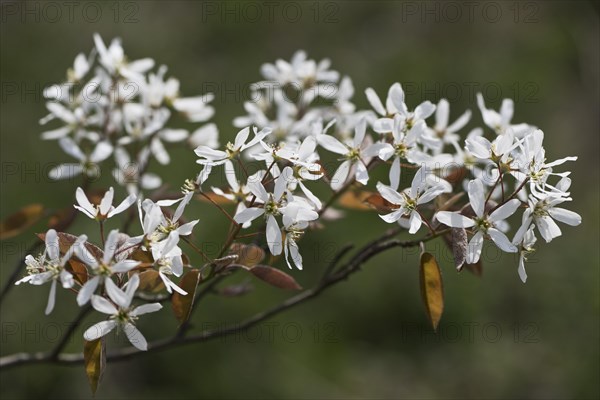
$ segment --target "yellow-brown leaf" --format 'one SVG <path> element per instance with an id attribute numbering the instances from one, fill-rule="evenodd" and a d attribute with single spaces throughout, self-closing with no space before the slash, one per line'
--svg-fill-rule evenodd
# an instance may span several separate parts
<path id="1" fill-rule="evenodd" d="M 32 204 L 22 208 L 15 213 L 9 216 L 0 222 L 0 240 L 7 239 L 16 236 L 37 222 L 44 215 L 45 207 L 41 204 Z"/>
<path id="2" fill-rule="evenodd" d="M 106 356 L 104 338 L 100 338 L 93 341 L 88 341 L 84 340 L 84 362 L 85 370 L 93 395 L 97 391 L 98 385 L 103 375 L 106 364 Z"/>
<path id="3" fill-rule="evenodd" d="M 433 327 L 434 331 L 436 331 L 443 312 L 444 305 L 443 294 L 443 286 L 441 274 L 439 266 L 434 256 L 428 252 L 423 252 L 420 259 L 420 282 L 422 298 L 426 309 L 427 315 Z"/>

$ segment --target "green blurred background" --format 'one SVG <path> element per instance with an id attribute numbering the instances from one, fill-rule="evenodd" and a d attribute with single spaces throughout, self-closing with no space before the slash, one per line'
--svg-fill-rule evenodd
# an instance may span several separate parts
<path id="1" fill-rule="evenodd" d="M 74 182 L 49 182 L 45 165 L 67 160 L 54 142 L 41 142 L 38 121 L 46 112 L 40 93 L 45 85 L 62 80 L 76 53 L 92 49 L 92 33 L 100 32 L 106 41 L 119 35 L 131 60 L 148 56 L 169 66 L 169 73 L 180 79 L 184 96 L 215 91 L 216 118 L 223 139 L 233 137 L 232 119 L 243 113 L 244 87 L 259 79 L 259 66 L 304 48 L 312 59 L 332 58 L 333 68 L 352 77 L 356 90 L 354 101 L 360 109 L 368 107 L 363 90 L 371 85 L 381 95 L 396 80 L 406 85 L 409 105 L 448 96 L 453 119 L 469 106 L 476 114 L 469 126 L 482 125 L 473 94 L 482 89 L 490 107 L 498 108 L 502 97 L 515 98 L 515 122 L 528 122 L 544 129 L 549 159 L 578 154 L 579 160 L 566 166 L 573 171 L 572 201 L 568 207 L 584 216 L 579 228 L 564 227 L 562 236 L 549 245 L 540 242 L 529 266 L 527 285 L 518 279 L 516 257 L 499 254 L 490 246 L 481 279 L 467 272 L 457 274 L 441 241 L 429 243 L 428 249 L 442 257 L 446 305 L 438 336 L 429 329 L 419 294 L 416 251 L 392 250 L 374 259 L 347 282 L 245 334 L 109 364 L 96 398 L 598 398 L 599 394 L 599 132 L 599 23 L 597 2 L 395 2 L 391 1 L 295 2 L 291 5 L 235 2 L 159 1 L 75 3 L 71 11 L 59 2 L 59 16 L 43 2 L 2 2 L 0 75 L 2 84 L 1 153 L 2 167 L 1 214 L 3 218 L 25 204 L 41 201 L 54 208 L 72 202 Z M 1 354 L 49 349 L 56 341 L 56 335 L 78 311 L 71 295 L 59 290 L 56 311 L 47 318 L 43 314 L 48 288 L 21 287 L 13 289 L 1 310 Z M 40 365 L 0 372 L 0 398 L 90 398 L 83 367 Z M 349 242 L 364 244 L 388 228 L 374 213 L 353 211 L 350 216 L 304 238 L 305 270 L 292 273 L 306 288 L 316 281 L 335 249 Z M 193 316 L 197 329 L 239 320 L 284 299 L 288 294 L 253 281 L 256 291 L 239 298 L 208 297 Z M 34 239 L 32 232 L 45 230 L 41 223 L 21 236 L 2 242 L 0 283 L 4 283 L 15 261 Z M 202 222 L 196 227 L 196 239 L 214 241 L 227 231 L 226 220 L 202 203 L 192 210 Z M 172 165 L 160 173 L 176 187 L 198 170 L 190 149 L 174 149 Z M 140 328 L 149 340 L 167 336 L 177 328 L 169 309 L 140 321 Z M 92 225 L 80 218 L 69 232 L 85 233 Z M 71 341 L 68 351 L 80 351 L 81 331 Z M 97 313 L 85 320 L 84 327 L 100 319 Z M 263 14 L 255 22 L 256 9 Z"/>

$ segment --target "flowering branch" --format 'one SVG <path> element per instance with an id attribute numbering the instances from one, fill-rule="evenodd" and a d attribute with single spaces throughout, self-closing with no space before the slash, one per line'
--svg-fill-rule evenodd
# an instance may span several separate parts
<path id="1" fill-rule="evenodd" d="M 555 220 L 575 227 L 582 222 L 580 215 L 558 206 L 571 200 L 569 172 L 555 172 L 555 168 L 576 157 L 547 162 L 542 131 L 528 124 L 512 124 L 513 102 L 505 98 L 499 112 L 487 108 L 481 95 L 476 99 L 491 141 L 482 128 L 471 129 L 463 143 L 458 133 L 471 121 L 471 110 L 466 111 L 454 122 L 449 124 L 449 103 L 441 98 L 436 105 L 426 100 L 412 109 L 406 103 L 404 90 L 398 82 L 391 86 L 383 102 L 371 87 L 364 91 L 372 110 L 357 110 L 351 99 L 355 92 L 351 79 L 331 70 L 329 60 L 315 61 L 298 51 L 291 60 L 262 65 L 263 81 L 252 84 L 253 100 L 243 104 L 248 114 L 233 120 L 239 130 L 234 139 L 221 148 L 217 127 L 209 121 L 213 115 L 212 94 L 182 98 L 177 78 L 166 77 L 167 66 L 155 68 L 152 58 L 130 61 L 117 38 L 108 45 L 94 34 L 95 49 L 88 55 L 78 54 L 65 82 L 45 89 L 49 114 L 40 123 L 58 121 L 61 126 L 41 133 L 44 140 L 54 140 L 74 162 L 60 164 L 48 173 L 53 181 L 83 175 L 85 184 L 75 190 L 75 209 L 90 219 L 100 232 L 100 246 L 90 242 L 86 233 L 76 236 L 66 233 L 74 218 L 39 235 L 46 245 L 40 255 L 28 254 L 11 275 L 0 295 L 2 302 L 13 284 L 50 285 L 45 314 L 53 312 L 58 286 L 71 290 L 81 311 L 58 344 L 49 352 L 16 354 L 0 357 L 1 368 L 37 363 L 85 364 L 94 391 L 106 360 L 120 360 L 140 354 L 221 337 L 244 330 L 315 297 L 354 274 L 371 258 L 392 248 L 423 247 L 419 268 L 427 314 L 436 329 L 444 307 L 440 268 L 434 256 L 426 252 L 423 243 L 443 236 L 452 248 L 457 269 L 480 262 L 484 241 L 489 240 L 506 253 L 519 253 L 518 275 L 526 282 L 525 261 L 534 248 L 538 232 L 548 243 L 562 233 Z M 383 222 L 397 226 L 345 259 L 354 246 L 344 246 L 326 267 L 316 285 L 229 328 L 192 333 L 192 315 L 202 299 L 210 293 L 225 294 L 216 287 L 234 273 L 245 273 L 282 290 L 302 290 L 296 280 L 277 266 L 281 258 L 290 269 L 303 270 L 302 237 L 347 215 L 336 207 L 376 211 Z M 157 173 L 172 161 L 166 147 L 175 142 L 192 146 L 202 170 L 182 184 L 180 193 L 174 194 Z M 214 257 L 203 245 L 216 240 L 209 227 L 202 225 L 203 239 L 192 241 L 192 233 L 202 217 L 190 218 L 189 203 L 199 199 L 229 219 L 229 229 Z M 172 337 L 148 343 L 135 324 L 142 315 L 160 311 L 168 301 L 179 324 Z M 91 179 L 101 175 L 100 165 L 113 160 L 112 178 L 127 194 L 113 206 L 116 190 L 110 186 L 102 196 L 89 190 Z M 91 310 L 107 316 L 84 331 L 84 352 L 76 355 L 62 352 L 68 341 Z M 133 347 L 104 353 L 104 337 L 114 330 L 122 330 Z M 9 234 L 21 231 L 33 218 L 23 211 L 2 227 L 16 225 Z M 399 232 L 416 235 L 425 225 L 430 232 L 415 241 L 394 239 Z M 172 116 L 198 126 L 193 131 L 170 127 Z M 324 184 L 333 191 L 325 202 L 314 193 L 313 185 Z M 509 240 L 510 221 L 519 210 L 523 211 L 513 238 Z M 385 182 L 372 182 L 373 167 L 386 169 Z M 122 230 L 104 230 L 108 220 L 122 218 Z M 214 185 L 214 170 L 222 169 L 228 185 Z M 201 258 L 191 257 L 179 245 L 183 241 Z M 326 151 L 336 158 L 331 169 L 326 162 Z M 248 293 L 247 287 L 229 290 L 237 295 Z M 17 280 L 24 263 L 27 274 Z M 506 198 L 505 186 L 515 190 Z M 37 242 L 28 253 L 39 251 Z M 435 113 L 435 123 L 426 121 Z M 231 212 L 225 204 L 236 206 Z"/>

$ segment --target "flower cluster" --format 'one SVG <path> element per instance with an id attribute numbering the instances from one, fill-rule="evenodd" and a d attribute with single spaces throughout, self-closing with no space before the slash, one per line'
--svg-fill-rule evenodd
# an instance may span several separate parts
<path id="1" fill-rule="evenodd" d="M 216 130 L 205 125 L 193 133 L 164 127 L 173 109 L 183 114 L 192 122 L 203 122 L 211 117 L 210 97 L 179 98 L 179 82 L 172 78 L 165 80 L 165 66 L 152 74 L 153 60 L 128 61 L 118 40 L 107 46 L 95 35 L 96 49 L 88 58 L 79 54 L 66 82 L 46 90 L 50 115 L 43 120 L 59 119 L 66 125 L 43 134 L 43 139 L 58 139 L 61 147 L 80 162 L 75 165 L 63 164 L 50 173 L 53 178 L 89 173 L 94 164 L 115 155 L 115 179 L 126 186 L 130 194 L 115 207 L 112 187 L 96 198 L 82 188 L 75 189 L 76 209 L 99 224 L 103 249 L 88 242 L 88 234 L 76 237 L 50 229 L 45 235 L 46 250 L 38 257 L 26 257 L 28 275 L 16 283 L 52 284 L 46 314 L 53 310 L 57 282 L 77 293 L 76 300 L 81 307 L 89 302 L 96 310 L 111 317 L 85 331 L 86 340 L 96 340 L 119 326 L 135 347 L 145 351 L 148 343 L 134 325 L 140 315 L 162 309 L 159 303 L 131 306 L 139 293 L 164 291 L 173 296 L 192 296 L 178 279 L 188 270 L 198 274 L 197 284 L 240 267 L 249 271 L 270 252 L 272 265 L 282 256 L 290 269 L 304 267 L 300 243 L 304 235 L 343 214 L 333 208 L 344 195 L 360 192 L 368 205 L 379 211 L 381 219 L 413 235 L 427 228 L 428 233 L 416 242 L 442 236 L 464 238 L 466 264 L 479 262 L 484 242 L 488 240 L 505 252 L 518 254 L 520 279 L 526 280 L 524 264 L 539 235 L 548 243 L 562 233 L 556 221 L 574 226 L 581 223 L 581 216 L 561 206 L 571 200 L 569 173 L 554 170 L 576 156 L 548 162 L 543 145 L 544 132 L 529 124 L 511 124 L 514 103 L 506 98 L 499 112 L 486 108 L 481 94 L 476 97 L 485 127 L 474 127 L 460 136 L 473 115 L 467 109 L 451 124 L 449 103 L 443 98 L 436 105 L 427 100 L 412 108 L 406 102 L 402 85 L 394 82 L 383 102 L 371 87 L 364 92 L 373 110 L 357 111 L 350 101 L 354 91 L 351 80 L 330 69 L 330 62 L 309 60 L 304 52 L 297 52 L 289 63 L 281 60 L 261 67 L 264 80 L 252 86 L 258 96 L 244 105 L 248 114 L 233 121 L 240 130 L 232 141 L 219 149 Z M 193 142 L 201 169 L 195 179 L 184 182 L 181 195 L 173 195 L 169 188 L 146 198 L 139 190 L 157 188 L 161 178 L 145 171 L 150 155 L 163 165 L 170 161 L 162 143 L 186 140 Z M 191 235 L 199 219 L 188 220 L 183 216 L 189 204 L 195 200 L 213 205 L 228 218 L 231 227 L 216 258 L 207 256 Z M 243 238 L 252 238 L 261 259 L 251 263 L 237 252 Z M 203 258 L 204 266 L 198 269 L 179 245 L 184 241 Z M 119 215 L 127 220 L 121 232 L 115 229 L 104 235 L 104 225 Z M 136 218 L 135 203 L 141 229 L 137 234 L 129 233 L 130 222 Z M 138 175 L 132 178 L 121 168 L 133 160 Z M 205 184 L 222 172 L 228 185 Z M 383 170 L 384 182 L 373 183 L 373 169 Z M 128 97 L 127 85 L 133 83 L 138 91 Z M 233 204 L 232 214 L 222 205 Z M 516 227 L 510 235 L 509 219 Z M 92 78 L 86 78 L 96 63 Z"/>
<path id="2" fill-rule="evenodd" d="M 66 179 L 82 174 L 90 179 L 101 174 L 99 165 L 113 157 L 114 161 L 113 174 L 115 181 L 133 193 L 137 193 L 140 189 L 157 189 L 161 184 L 160 176 L 148 171 L 148 164 L 153 159 L 163 166 L 171 162 L 165 144 L 187 141 L 194 146 L 201 144 L 217 145 L 218 133 L 214 124 L 204 124 L 191 130 L 170 128 L 169 124 L 172 114 L 181 115 L 185 121 L 195 124 L 207 122 L 215 112 L 209 104 L 213 98 L 212 93 L 194 97 L 181 97 L 179 90 L 179 81 L 172 77 L 166 78 L 167 67 L 163 65 L 153 72 L 155 61 L 149 58 L 130 61 L 124 52 L 120 40 L 115 39 L 107 46 L 97 33 L 94 37 L 95 48 L 87 56 L 81 52 L 75 59 L 73 67 L 68 70 L 66 82 L 45 88 L 44 93 L 49 114 L 39 122 L 44 125 L 54 120 L 58 121 L 58 127 L 42 132 L 42 140 L 57 140 L 60 146 L 75 162 L 62 164 L 48 172 L 51 179 Z"/>

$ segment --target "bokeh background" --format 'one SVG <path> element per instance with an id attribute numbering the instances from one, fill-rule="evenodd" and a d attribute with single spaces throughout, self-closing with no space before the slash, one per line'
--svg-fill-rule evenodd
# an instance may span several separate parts
<path id="1" fill-rule="evenodd" d="M 40 141 L 38 120 L 46 113 L 40 90 L 49 83 L 61 81 L 77 52 L 91 50 L 94 31 L 108 39 L 120 35 L 130 59 L 151 56 L 181 81 L 184 96 L 215 91 L 216 122 L 224 139 L 233 138 L 232 118 L 243 114 L 242 104 L 248 83 L 259 80 L 259 66 L 304 48 L 313 59 L 331 58 L 334 69 L 353 78 L 358 108 L 368 107 L 363 90 L 370 86 L 382 94 L 396 80 L 406 85 L 408 104 L 448 97 L 454 119 L 467 107 L 476 111 L 469 126 L 482 125 L 473 94 L 483 90 L 489 105 L 497 109 L 503 97 L 515 98 L 515 122 L 527 122 L 543 128 L 550 159 L 578 154 L 579 160 L 566 166 L 573 171 L 572 203 L 567 207 L 583 215 L 583 224 L 576 229 L 562 225 L 564 234 L 549 245 L 541 242 L 528 268 L 529 280 L 525 285 L 517 278 L 517 258 L 487 250 L 482 278 L 455 271 L 441 240 L 427 246 L 442 259 L 446 307 L 437 336 L 428 326 L 419 292 L 417 252 L 397 249 L 378 256 L 347 282 L 245 334 L 152 354 L 109 365 L 96 398 L 570 398 L 599 398 L 599 277 L 599 21 L 597 1 L 494 2 L 407 2 L 381 1 L 271 3 L 251 2 L 263 14 L 260 18 L 242 2 L 162 1 L 76 2 L 72 12 L 59 2 L 59 16 L 43 2 L 2 2 L 1 40 L 1 217 L 5 217 L 25 204 L 42 201 L 52 208 L 70 204 L 75 182 L 49 182 L 44 165 L 66 160 L 56 143 Z M 47 318 L 43 314 L 48 288 L 20 287 L 12 290 L 1 311 L 1 354 L 48 349 L 78 310 L 67 292 L 59 291 L 56 311 Z M 83 367 L 40 365 L 0 371 L 0 398 L 91 398 Z M 388 227 L 372 212 L 351 211 L 348 217 L 304 238 L 305 270 L 291 272 L 304 287 L 316 281 L 335 248 L 347 243 L 363 244 Z M 198 329 L 240 320 L 285 298 L 288 294 L 253 281 L 255 292 L 240 298 L 207 297 L 193 318 Z M 0 283 L 4 284 L 15 261 L 45 228 L 41 223 L 16 238 L 1 242 Z M 197 240 L 221 238 L 228 227 L 224 219 L 202 203 L 192 208 L 201 222 L 196 229 Z M 176 186 L 198 170 L 191 150 L 174 148 L 172 165 L 160 173 Z M 139 322 L 149 340 L 173 333 L 177 322 L 168 310 Z M 69 231 L 78 234 L 92 226 L 81 218 Z M 68 351 L 81 351 L 80 330 L 68 346 Z M 93 314 L 83 325 L 99 320 Z"/>

